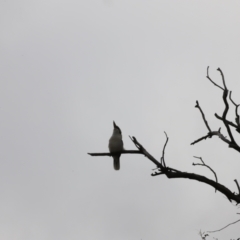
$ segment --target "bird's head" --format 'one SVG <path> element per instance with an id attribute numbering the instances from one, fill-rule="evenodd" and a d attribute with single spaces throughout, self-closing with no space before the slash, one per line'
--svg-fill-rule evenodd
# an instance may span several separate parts
<path id="1" fill-rule="evenodd" d="M 121 134 L 121 129 L 116 125 L 114 121 L 113 120 L 114 132 L 115 133 Z"/>

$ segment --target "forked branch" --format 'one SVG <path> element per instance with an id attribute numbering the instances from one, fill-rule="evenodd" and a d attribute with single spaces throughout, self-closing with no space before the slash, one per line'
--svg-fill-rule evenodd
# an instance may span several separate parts
<path id="1" fill-rule="evenodd" d="M 207 167 L 209 170 L 210 168 L 210 172 L 211 170 L 213 174 L 214 174 L 216 182 L 218 182 L 217 175 L 213 169 L 209 166 L 205 164 L 205 162 L 201 159 L 203 158 L 199 157 L 194 156 L 194 158 L 200 159 L 202 163 L 202 164 L 197 163 L 193 163 L 193 166 L 198 166 L 196 165 Z M 215 189 L 215 193 L 217 190 L 218 189 Z"/>

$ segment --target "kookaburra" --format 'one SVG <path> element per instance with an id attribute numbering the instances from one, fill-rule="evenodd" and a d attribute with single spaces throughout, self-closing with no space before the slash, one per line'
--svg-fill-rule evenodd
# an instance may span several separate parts
<path id="1" fill-rule="evenodd" d="M 110 153 L 112 154 L 113 158 L 113 165 L 115 170 L 119 170 L 120 168 L 120 157 L 121 153 L 118 153 L 123 151 L 123 144 L 121 130 L 115 123 L 113 120 L 113 127 L 114 125 L 113 132 L 113 133 L 110 139 L 109 140 L 109 145 L 108 145 Z M 114 154 L 115 153 L 117 154 Z"/>

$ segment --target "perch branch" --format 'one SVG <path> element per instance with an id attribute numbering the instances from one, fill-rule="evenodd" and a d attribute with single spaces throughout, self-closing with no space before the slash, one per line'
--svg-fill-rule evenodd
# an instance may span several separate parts
<path id="1" fill-rule="evenodd" d="M 142 154 L 140 151 L 136 150 L 125 150 L 120 152 L 116 152 L 118 155 L 118 153 L 125 154 Z M 94 156 L 110 156 L 114 155 L 108 152 L 106 153 L 88 153 L 89 155 Z"/>

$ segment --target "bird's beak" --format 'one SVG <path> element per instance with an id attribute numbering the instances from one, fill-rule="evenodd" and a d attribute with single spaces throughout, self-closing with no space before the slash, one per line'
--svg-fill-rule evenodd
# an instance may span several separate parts
<path id="1" fill-rule="evenodd" d="M 114 121 L 113 120 L 113 125 L 115 129 L 117 125 L 116 125 Z"/>

